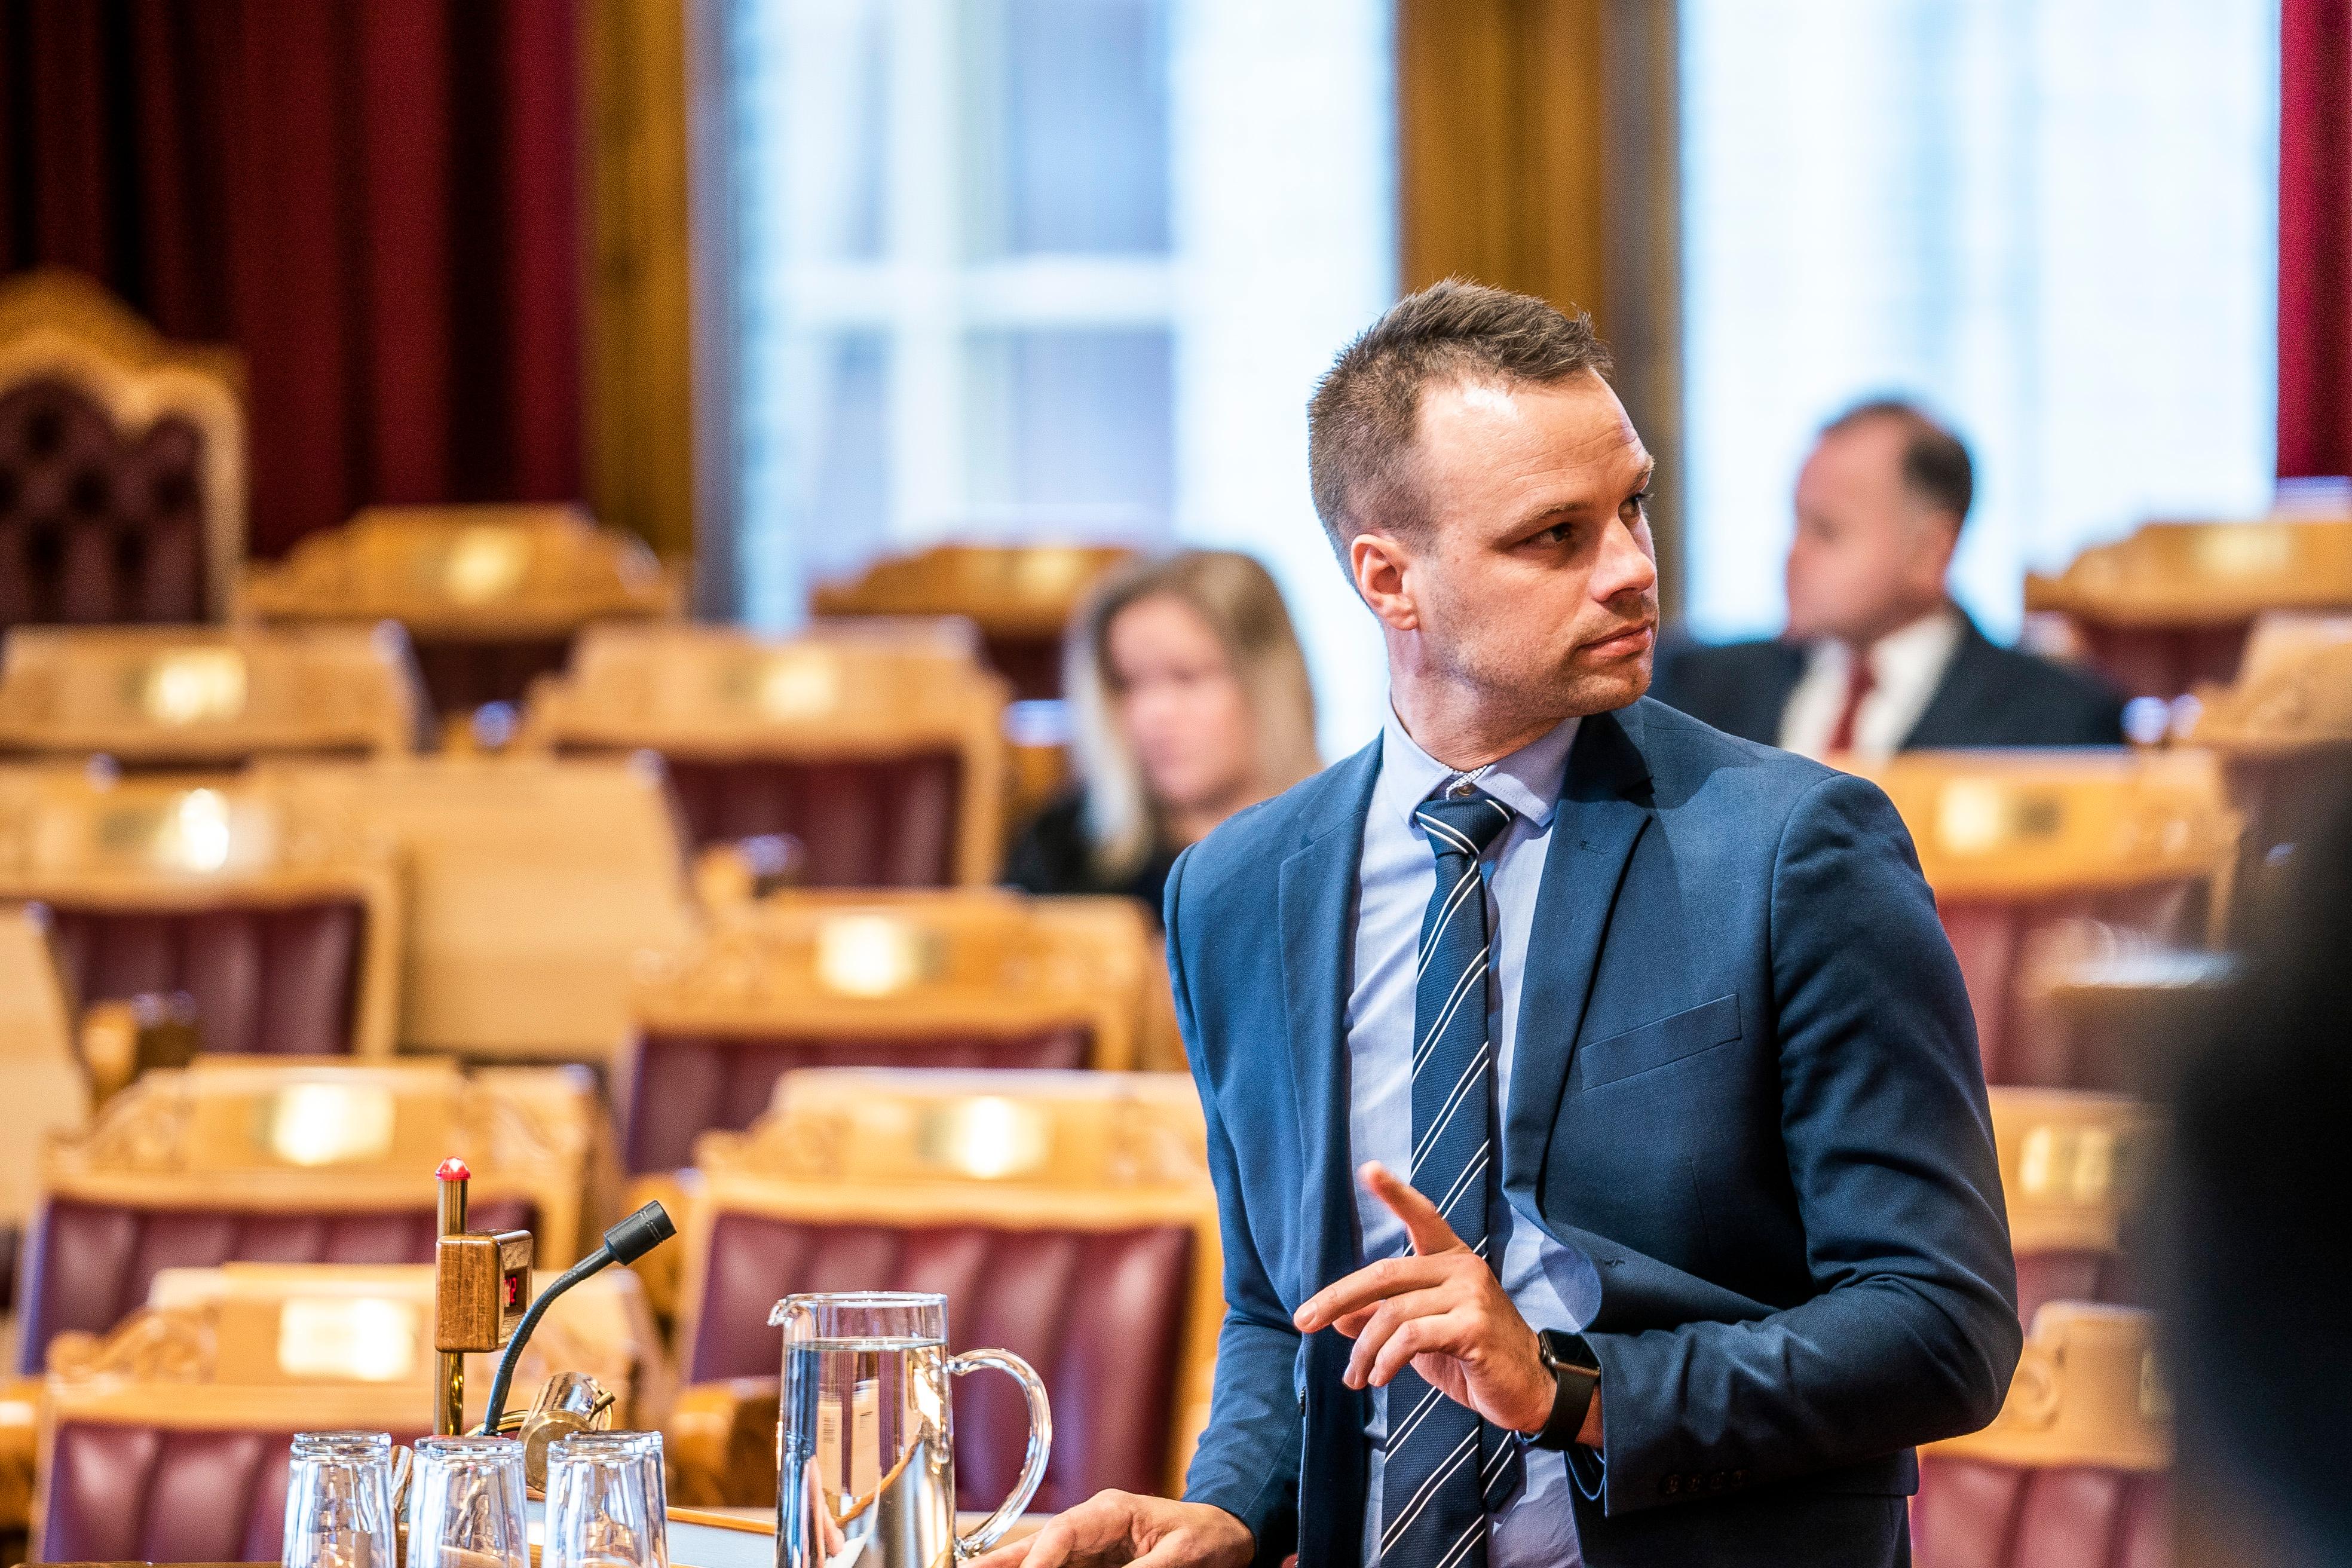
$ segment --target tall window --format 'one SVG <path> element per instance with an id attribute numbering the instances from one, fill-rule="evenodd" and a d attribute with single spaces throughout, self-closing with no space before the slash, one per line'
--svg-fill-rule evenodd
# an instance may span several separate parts
<path id="1" fill-rule="evenodd" d="M 1321 540 L 1306 492 L 1304 405 L 1315 374 L 1392 296 L 1392 199 L 1390 144 L 1387 0 L 740 0 L 735 9 L 746 465 L 741 557 L 747 614 L 757 625 L 788 626 L 802 614 L 812 584 L 941 538 L 1213 543 L 1253 551 L 1276 572 L 1307 641 L 1331 744 L 1367 731 L 1380 697 L 1363 655 L 1371 635 Z"/>
<path id="2" fill-rule="evenodd" d="M 2260 514 L 2273 488 L 2275 268 L 2276 5 L 2255 0 L 1682 0 L 1688 613 L 1703 636 L 1777 631 L 1793 475 L 1821 422 L 1864 395 L 1915 393 L 1953 420 L 1978 459 L 1979 496 L 1956 566 L 1958 595 L 1996 634 L 2017 630 L 2023 571 L 2052 568 L 2147 518 Z"/>

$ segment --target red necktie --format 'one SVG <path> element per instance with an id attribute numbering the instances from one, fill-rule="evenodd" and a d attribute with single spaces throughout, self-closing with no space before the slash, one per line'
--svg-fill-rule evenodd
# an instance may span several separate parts
<path id="1" fill-rule="evenodd" d="M 1854 743 L 1856 724 L 1862 704 L 1874 689 L 1874 679 L 1866 651 L 1856 651 L 1851 658 L 1844 701 L 1841 713 L 1827 742 L 1826 752 L 1832 755 L 1851 751 Z"/>

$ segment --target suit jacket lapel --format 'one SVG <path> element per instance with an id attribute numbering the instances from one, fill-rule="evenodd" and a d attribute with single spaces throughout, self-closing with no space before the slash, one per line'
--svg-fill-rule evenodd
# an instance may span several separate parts
<path id="1" fill-rule="evenodd" d="M 1992 651 L 1992 645 L 1963 611 L 1960 635 L 1925 710 L 1897 749 L 1906 751 L 1964 743 L 1952 739 L 1970 732 L 1968 717 L 1988 687 L 1988 677 L 1982 668 L 1984 655 Z"/>
<path id="2" fill-rule="evenodd" d="M 1309 1239 L 1300 1266 L 1313 1276 L 1295 1282 L 1301 1300 L 1355 1267 L 1345 1055 L 1345 1003 L 1353 984 L 1349 963 L 1357 872 L 1365 824 L 1379 768 L 1381 742 L 1379 739 L 1332 771 L 1314 817 L 1307 824 L 1308 841 L 1282 862 L 1278 873 L 1282 964 L 1294 1089 L 1303 1143 L 1303 1236 Z"/>
<path id="3" fill-rule="evenodd" d="M 1638 705 L 1585 719 L 1572 748 L 1538 889 L 1523 977 L 1512 1082 L 1504 1121 L 1505 1190 L 1522 1212 L 1535 1218 L 1539 1166 L 1556 1119 L 1610 916 L 1632 851 L 1652 816 L 1648 768 L 1639 750 L 1641 716 Z"/>

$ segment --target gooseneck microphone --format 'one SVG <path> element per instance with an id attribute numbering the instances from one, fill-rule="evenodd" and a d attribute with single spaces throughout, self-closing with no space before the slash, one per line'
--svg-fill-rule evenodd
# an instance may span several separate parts
<path id="1" fill-rule="evenodd" d="M 675 1225 L 660 1203 L 652 1201 L 604 1233 L 602 1246 L 559 1276 L 531 1303 L 502 1354 L 488 1395 L 486 1417 L 478 1432 L 487 1435 L 498 1432 L 519 1356 L 542 1315 L 557 1297 L 612 1264 L 631 1264 L 676 1234 Z"/>

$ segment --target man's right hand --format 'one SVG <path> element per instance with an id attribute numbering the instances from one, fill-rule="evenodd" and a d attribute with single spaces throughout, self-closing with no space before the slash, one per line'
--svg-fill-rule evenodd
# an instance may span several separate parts
<path id="1" fill-rule="evenodd" d="M 1238 1518 L 1220 1508 L 1106 1489 L 1085 1502 L 1055 1517 L 1034 1535 L 997 1548 L 974 1560 L 971 1568 L 1246 1568 L 1255 1552 L 1254 1537 Z"/>

